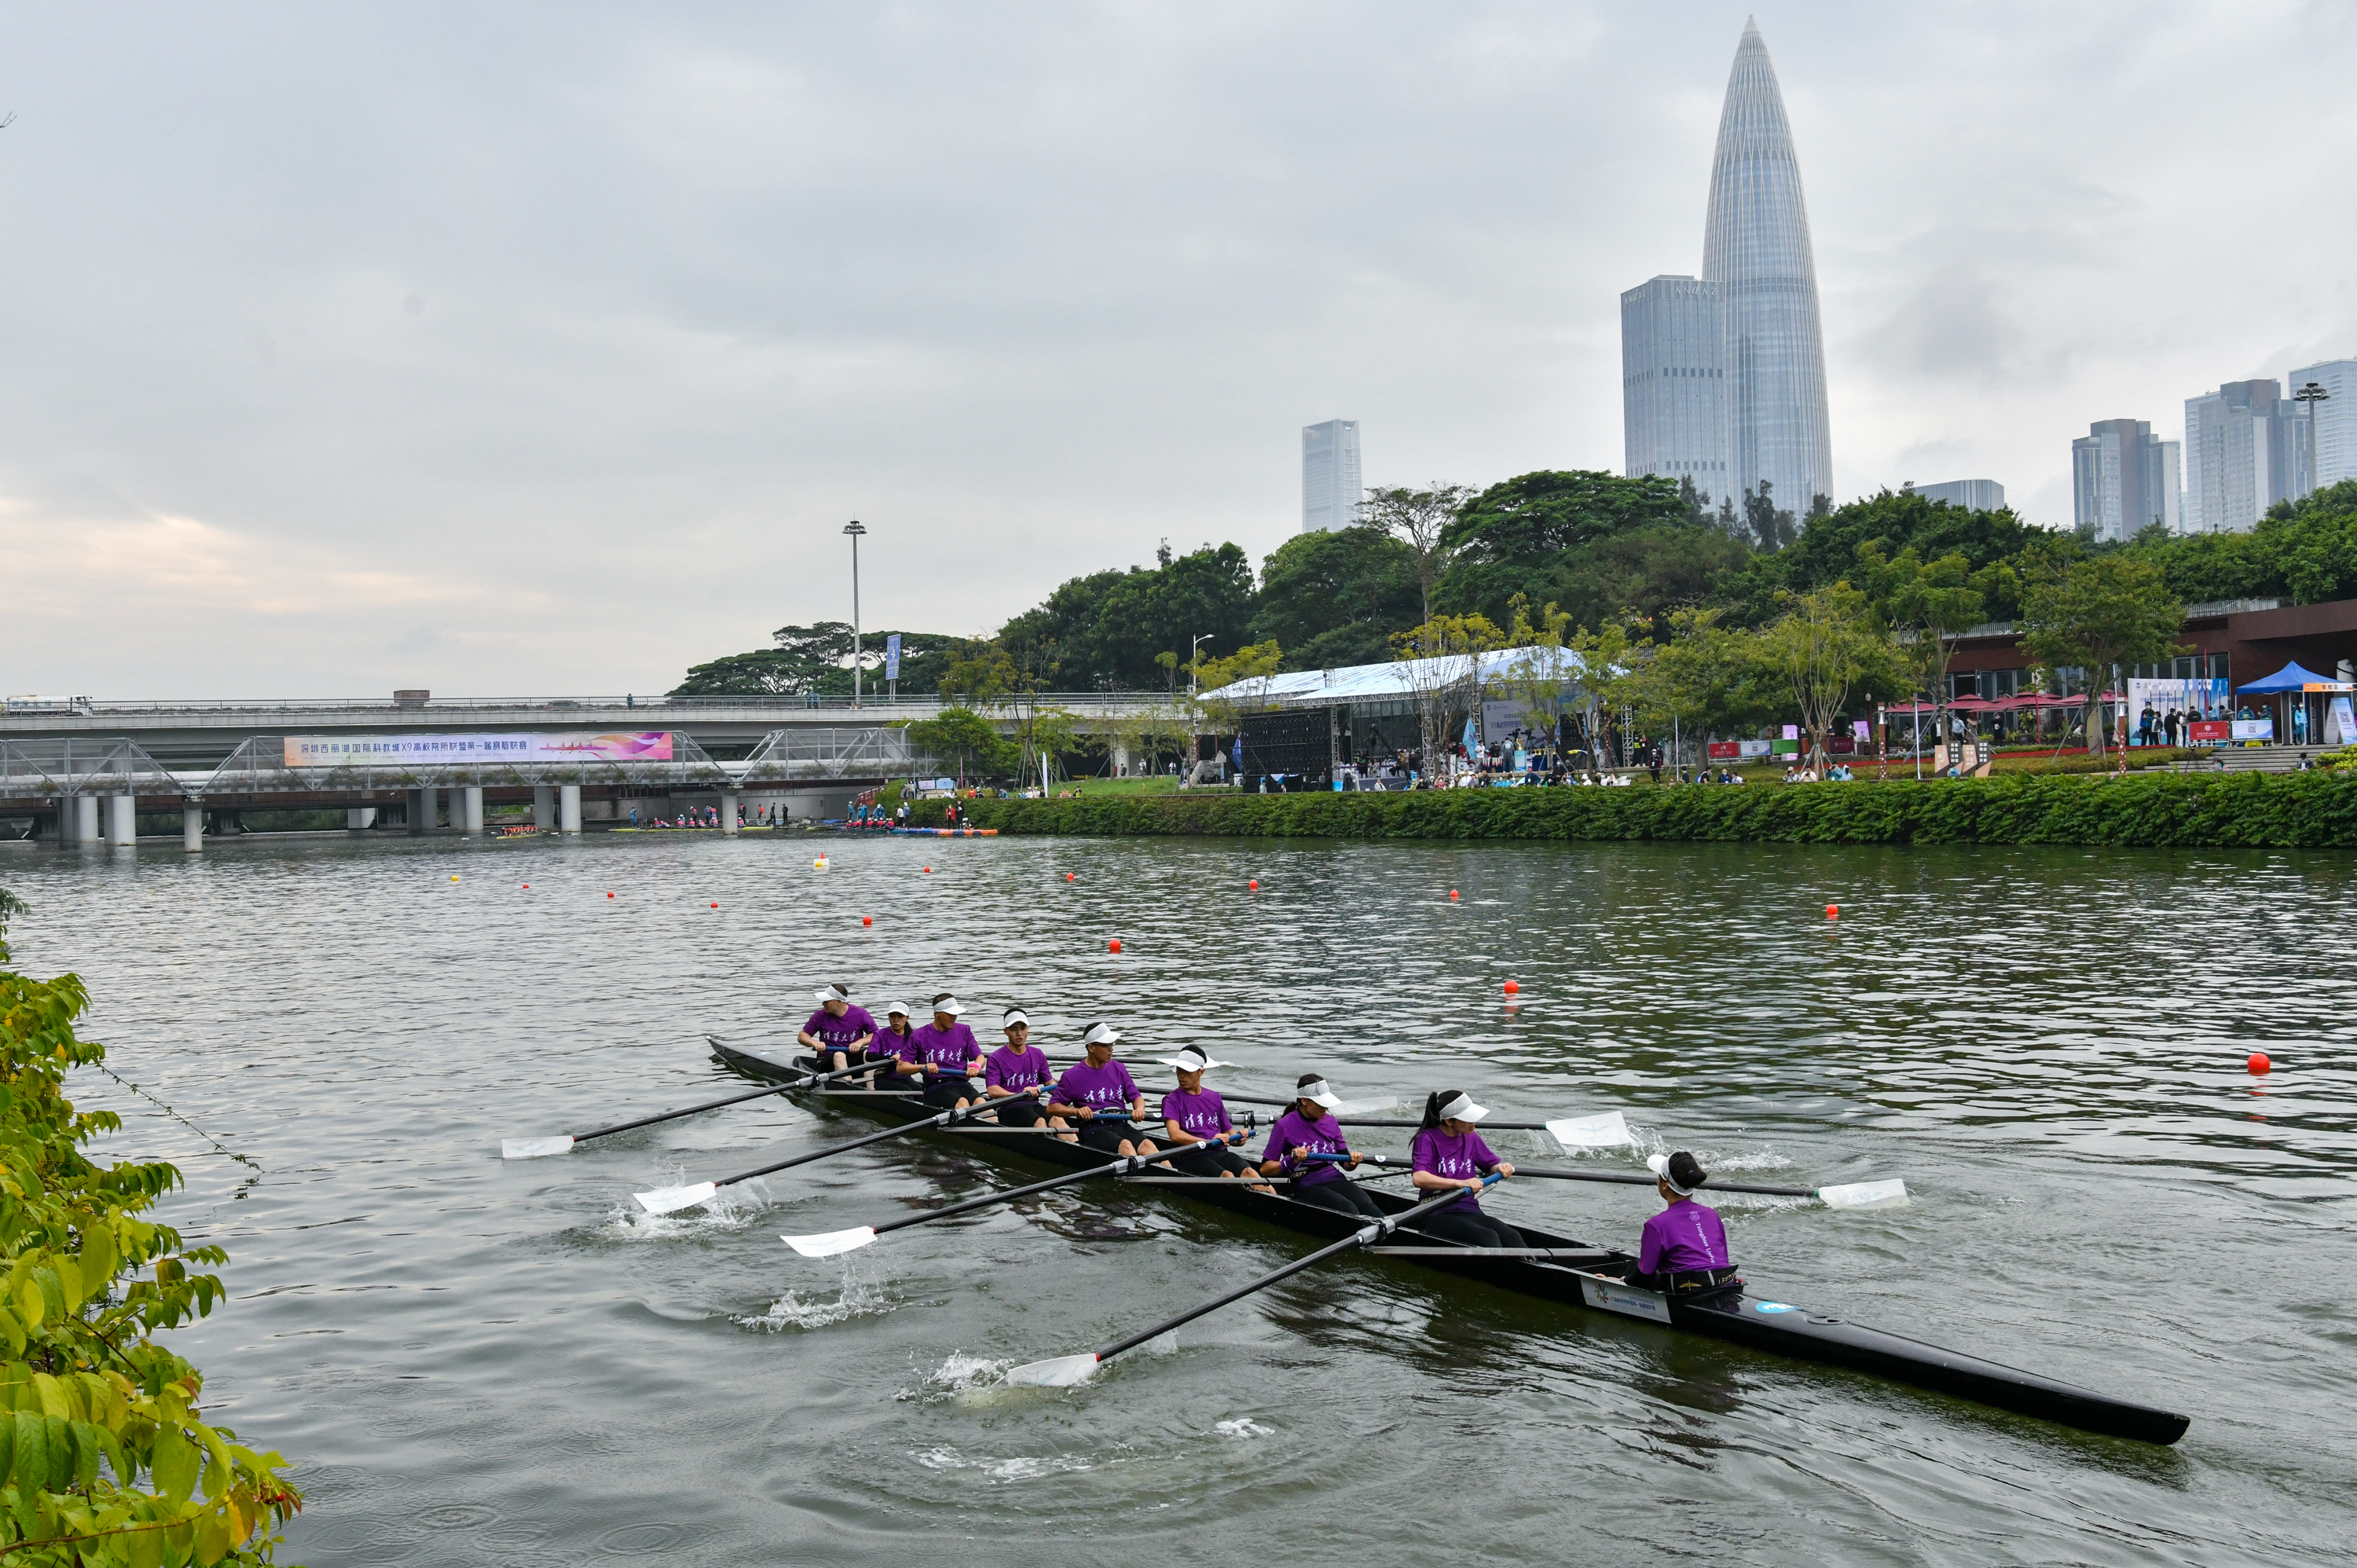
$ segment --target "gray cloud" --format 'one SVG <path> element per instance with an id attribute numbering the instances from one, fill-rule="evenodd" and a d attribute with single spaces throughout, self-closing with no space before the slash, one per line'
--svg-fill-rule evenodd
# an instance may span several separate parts
<path id="1" fill-rule="evenodd" d="M 1158 537 L 1274 548 L 1297 517 L 1297 426 L 1340 413 L 1364 421 L 1369 482 L 1485 481 L 1539 466 L 1619 466 L 1618 291 L 1656 273 L 1696 270 L 1711 142 L 1742 7 L 1013 5 L 13 9 L 0 191 L 12 238 L 0 304 L 0 556 L 10 563 L 0 687 L 111 693 L 647 690 L 781 623 L 844 613 L 843 520 L 865 519 L 868 623 L 982 630 L 1071 573 L 1147 559 Z M 1819 253 L 1842 491 L 1984 473 L 2050 505 L 2074 430 L 2124 413 L 2175 430 L 2182 399 L 2252 367 L 2357 347 L 2335 157 L 2357 113 L 2336 89 L 2352 38 L 2343 13 L 2298 7 L 1982 7 L 1908 14 L 1859 5 L 1760 14 L 1792 111 Z"/>

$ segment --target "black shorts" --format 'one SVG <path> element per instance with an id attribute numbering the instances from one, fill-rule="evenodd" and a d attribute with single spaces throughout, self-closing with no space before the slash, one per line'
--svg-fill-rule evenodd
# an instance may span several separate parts
<path id="1" fill-rule="evenodd" d="M 1048 1114 L 1037 1100 L 1028 1096 L 992 1099 L 989 1103 L 993 1108 L 997 1124 L 1012 1127 L 1029 1127 L 1043 1124 Z"/>
<path id="2" fill-rule="evenodd" d="M 1370 1194 L 1361 1189 L 1355 1181 L 1346 1178 L 1294 1187 L 1288 1189 L 1290 1196 L 1298 1200 L 1340 1212 L 1372 1219 L 1383 1218 L 1384 1211 Z"/>
<path id="3" fill-rule="evenodd" d="M 1168 1162 L 1168 1167 L 1172 1174 L 1212 1177 L 1227 1175 L 1243 1176 L 1254 1169 L 1250 1162 L 1233 1148 L 1217 1144 L 1189 1146 L 1189 1152 Z"/>
<path id="4" fill-rule="evenodd" d="M 866 1059 L 877 1069 L 874 1078 L 875 1090 L 914 1094 L 920 1090 L 922 1080 L 919 1078 L 899 1076 L 893 1070 L 899 1061 L 898 1058 L 889 1054 L 878 1055 L 871 1053 Z"/>
<path id="5" fill-rule="evenodd" d="M 1690 1294 L 1722 1289 L 1741 1283 L 1736 1268 L 1729 1266 L 1714 1270 L 1667 1271 L 1657 1274 L 1646 1274 L 1631 1267 L 1626 1277 L 1627 1283 L 1635 1286 L 1674 1295 Z"/>
<path id="6" fill-rule="evenodd" d="M 1412 1228 L 1433 1237 L 1485 1248 L 1523 1248 L 1527 1244 L 1521 1233 L 1512 1227 L 1480 1212 L 1447 1208 L 1416 1221 Z"/>
<path id="7" fill-rule="evenodd" d="M 1112 1155 L 1119 1155 L 1122 1142 L 1130 1142 L 1134 1148 L 1138 1139 L 1145 1135 L 1134 1123 L 1125 1121 L 1092 1120 L 1077 1124 L 1078 1141 L 1082 1145 Z"/>
<path id="8" fill-rule="evenodd" d="M 963 1078 L 946 1075 L 928 1075 L 922 1081 L 921 1097 L 926 1104 L 943 1109 L 953 1108 L 960 1101 L 978 1098 L 978 1094 Z"/>

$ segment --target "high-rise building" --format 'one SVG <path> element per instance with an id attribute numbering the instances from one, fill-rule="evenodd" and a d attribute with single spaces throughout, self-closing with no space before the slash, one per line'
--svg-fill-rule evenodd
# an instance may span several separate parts
<path id="1" fill-rule="evenodd" d="M 2298 405 L 2284 398 L 2276 381 L 2266 379 L 2223 383 L 2216 392 L 2185 401 L 2185 530 L 2190 532 L 2247 532 L 2273 504 L 2304 497 L 2309 490 L 2309 424 Z"/>
<path id="2" fill-rule="evenodd" d="M 2329 396 L 2307 406 L 2294 415 L 2304 424 L 2312 424 L 2310 489 L 2319 489 L 2357 477 L 2357 359 L 2341 359 L 2291 371 L 2287 381 L 2294 397 L 2309 382 L 2318 383 Z"/>
<path id="3" fill-rule="evenodd" d="M 2124 542 L 2158 521 L 2170 533 L 2180 532 L 2179 444 L 2156 438 L 2149 422 L 2122 418 L 2091 423 L 2089 435 L 2072 442 L 2074 527 L 2092 532 L 2097 541 Z"/>
<path id="4" fill-rule="evenodd" d="M 1659 276 L 1620 295 L 1623 355 L 1626 474 L 1692 478 L 1695 489 L 1712 499 L 1727 495 L 1724 324 L 1717 285 L 1686 276 Z"/>
<path id="5" fill-rule="evenodd" d="M 1359 510 L 1362 498 L 1359 422 L 1339 419 L 1303 427 L 1303 532 L 1350 528 L 1360 521 Z"/>
<path id="6" fill-rule="evenodd" d="M 2005 505 L 2004 487 L 2000 482 L 1989 479 L 1965 479 L 1916 487 L 1915 493 L 1930 500 L 1975 510 L 1991 511 L 2001 510 Z"/>
<path id="7" fill-rule="evenodd" d="M 1702 277 L 1719 285 L 1725 328 L 1730 489 L 1738 499 L 1764 481 L 1777 507 L 1801 515 L 1817 494 L 1832 495 L 1829 424 L 1823 339 L 1809 228 L 1794 145 L 1774 70 L 1756 22 L 1748 21 L 1730 72 L 1713 166 Z"/>

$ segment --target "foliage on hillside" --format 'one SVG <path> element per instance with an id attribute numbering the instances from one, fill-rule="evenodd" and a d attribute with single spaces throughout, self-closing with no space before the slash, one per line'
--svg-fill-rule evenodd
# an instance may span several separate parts
<path id="1" fill-rule="evenodd" d="M 279 1477 L 280 1456 L 250 1449 L 199 1413 L 200 1373 L 150 1336 L 209 1313 L 226 1294 L 217 1276 L 194 1271 L 227 1261 L 218 1247 L 186 1248 L 175 1229 L 139 1218 L 181 1180 L 174 1166 L 156 1162 L 94 1165 L 81 1150 L 92 1136 L 120 1127 L 112 1112 L 79 1112 L 62 1091 L 68 1069 L 102 1061 L 104 1047 L 78 1038 L 72 1026 L 88 1004 L 81 980 L 70 974 L 44 982 L 7 970 L 6 920 L 24 907 L 0 889 L 0 1554 L 15 1564 L 103 1564 L 122 1568 L 271 1561 L 275 1528 L 300 1508 L 300 1496 Z"/>

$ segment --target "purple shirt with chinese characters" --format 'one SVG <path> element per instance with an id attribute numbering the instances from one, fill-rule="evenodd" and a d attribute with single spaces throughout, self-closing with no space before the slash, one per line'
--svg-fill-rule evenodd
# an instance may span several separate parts
<path id="1" fill-rule="evenodd" d="M 1313 1153 L 1348 1155 L 1348 1144 L 1338 1122 L 1328 1114 L 1313 1124 L 1301 1116 L 1297 1102 L 1275 1122 L 1262 1161 L 1281 1161 L 1298 1187 L 1344 1179 L 1340 1167 L 1329 1163 L 1313 1163 L 1298 1170 L 1292 1166 L 1291 1150 L 1297 1146 Z"/>
<path id="2" fill-rule="evenodd" d="M 964 1076 L 967 1066 L 984 1055 L 973 1029 L 962 1023 L 954 1023 L 945 1031 L 930 1023 L 914 1029 L 909 1042 L 914 1056 L 905 1059 L 957 1076 Z"/>
<path id="3" fill-rule="evenodd" d="M 1475 1131 L 1453 1138 L 1441 1127 L 1420 1130 L 1413 1140 L 1412 1168 L 1458 1181 L 1480 1176 L 1501 1163 Z M 1457 1202 L 1441 1206 L 1437 1213 L 1480 1212 L 1475 1196 L 1468 1190 Z"/>
<path id="4" fill-rule="evenodd" d="M 1102 1068 L 1093 1067 L 1084 1059 L 1066 1070 L 1056 1084 L 1052 1098 L 1056 1103 L 1088 1107 L 1102 1112 L 1125 1110 L 1138 1096 L 1138 1091 L 1125 1067 L 1117 1060 L 1110 1060 Z"/>
<path id="5" fill-rule="evenodd" d="M 1193 1094 L 1174 1090 L 1165 1095 L 1160 1103 L 1161 1118 L 1199 1139 L 1211 1140 L 1232 1129 L 1233 1124 L 1220 1095 L 1207 1089 Z"/>
<path id="6" fill-rule="evenodd" d="M 896 1033 L 888 1026 L 878 1031 L 866 1048 L 869 1058 L 891 1058 L 912 1063 L 917 1062 L 914 1030 L 905 1034 Z"/>
<path id="7" fill-rule="evenodd" d="M 871 1015 L 852 1004 L 839 1019 L 823 1006 L 812 1015 L 802 1030 L 820 1041 L 824 1051 L 847 1050 L 862 1037 L 876 1033 L 877 1026 Z"/>
<path id="8" fill-rule="evenodd" d="M 985 1062 L 985 1085 L 1019 1093 L 1049 1082 L 1052 1070 L 1043 1052 L 1030 1046 L 1018 1055 L 1011 1047 L 1003 1047 L 990 1053 Z"/>
<path id="9" fill-rule="evenodd" d="M 1727 1268 L 1731 1262 L 1722 1222 L 1717 1211 L 1691 1199 L 1674 1203 L 1648 1219 L 1642 1227 L 1639 1268 L 1646 1273 Z"/>

